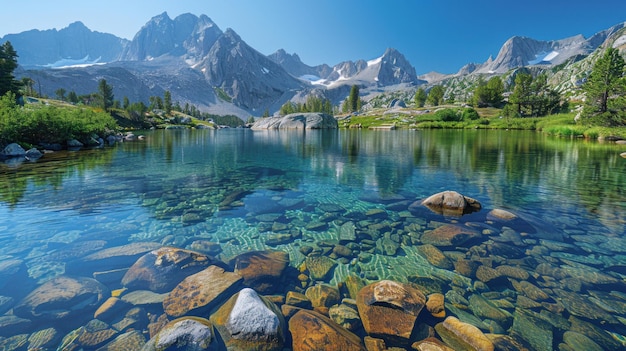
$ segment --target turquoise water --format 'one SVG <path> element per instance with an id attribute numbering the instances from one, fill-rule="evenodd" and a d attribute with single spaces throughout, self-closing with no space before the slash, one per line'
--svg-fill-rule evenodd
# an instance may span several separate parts
<path id="1" fill-rule="evenodd" d="M 276 249 L 288 252 L 291 266 L 299 268 L 308 249 L 334 259 L 337 267 L 324 279 L 335 285 L 354 274 L 367 282 L 384 279 L 418 283 L 435 282 L 447 299 L 486 296 L 512 314 L 520 309 L 517 296 L 531 294 L 503 277 L 486 283 L 473 274 L 463 275 L 458 269 L 434 265 L 421 250 L 423 233 L 446 224 L 467 225 L 483 233 L 480 239 L 459 246 L 437 247 L 452 262 L 469 259 L 493 267 L 517 267 L 529 273 L 529 281 L 550 296 L 529 309 L 532 316 L 550 322 L 556 342 L 581 319 L 588 328 L 599 327 L 612 341 L 620 338 L 626 325 L 626 159 L 620 158 L 620 145 L 554 138 L 531 132 L 503 131 L 259 131 L 229 129 L 214 131 L 146 131 L 146 140 L 98 150 L 49 154 L 36 163 L 0 164 L 0 295 L 13 300 L 0 306 L 0 313 L 10 313 L 11 306 L 37 286 L 61 274 L 90 277 L 95 273 L 121 268 L 84 265 L 83 257 L 104 249 L 136 242 L 152 242 L 186 248 L 199 248 L 198 242 L 214 242 L 209 253 L 226 262 L 245 251 Z M 481 201 L 482 211 L 461 217 L 446 217 L 411 204 L 430 195 L 450 189 Z M 472 321 L 485 331 L 521 334 L 512 317 L 494 325 L 483 313 L 461 302 L 449 303 L 450 313 Z M 487 216 L 492 209 L 504 209 L 517 215 L 520 219 L 506 224 Z M 356 227 L 354 237 L 342 237 L 341 226 L 349 221 Z M 340 257 L 331 251 L 339 243 L 351 250 Z M 612 345 L 608 339 L 598 343 L 606 349 Z M 573 307 L 570 293 L 580 298 Z M 110 290 L 122 287 L 108 281 Z"/>

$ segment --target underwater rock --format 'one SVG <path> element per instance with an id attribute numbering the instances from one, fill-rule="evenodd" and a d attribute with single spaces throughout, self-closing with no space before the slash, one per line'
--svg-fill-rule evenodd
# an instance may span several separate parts
<path id="1" fill-rule="evenodd" d="M 476 271 L 476 278 L 479 280 L 484 283 L 488 283 L 501 277 L 502 277 L 502 274 L 498 271 L 497 270 L 487 266 L 483 265 L 480 265 Z"/>
<path id="2" fill-rule="evenodd" d="M 163 302 L 163 307 L 168 316 L 179 317 L 189 313 L 194 314 L 201 313 L 205 313 L 209 311 L 227 297 L 231 291 L 235 290 L 244 279 L 236 273 L 228 272 L 221 268 L 216 266 L 210 266 L 204 270 L 187 277 L 170 292 Z"/>
<path id="3" fill-rule="evenodd" d="M 518 282 L 512 279 L 510 279 L 514 289 L 518 292 L 535 301 L 540 301 L 549 299 L 549 295 L 539 288 L 533 284 L 527 281 L 522 281 Z"/>
<path id="4" fill-rule="evenodd" d="M 234 272 L 240 275 L 243 279 L 244 284 L 263 294 L 273 293 L 284 287 L 281 279 L 289 263 L 289 257 L 288 252 L 272 250 L 258 251 L 247 252 L 239 255 L 230 261 L 230 265 L 234 267 Z"/>
<path id="5" fill-rule="evenodd" d="M 324 256 L 309 256 L 305 259 L 304 263 L 306 267 L 310 274 L 311 279 L 316 280 L 324 280 L 324 278 L 328 276 L 337 265 L 337 262 L 328 257 Z"/>
<path id="6" fill-rule="evenodd" d="M 287 244 L 294 240 L 291 234 L 287 233 L 273 233 L 268 235 L 266 240 L 265 243 L 269 246 L 275 246 L 283 244 Z"/>
<path id="7" fill-rule="evenodd" d="M 55 348 L 60 340 L 60 336 L 58 331 L 54 328 L 47 328 L 45 329 L 39 330 L 31 334 L 28 338 L 28 350 L 44 350 L 48 349 L 51 350 Z"/>
<path id="8" fill-rule="evenodd" d="M 489 351 L 494 351 L 494 346 L 490 339 L 488 338 L 475 326 L 461 321 L 455 317 L 449 315 L 442 323 L 438 323 L 435 327 L 436 331 L 445 343 L 449 345 L 455 350 L 460 351 L 464 350 Z"/>
<path id="9" fill-rule="evenodd" d="M 544 351 L 548 351 L 553 350 L 553 329 L 552 325 L 542 319 L 533 312 L 517 308 L 515 309 L 513 325 L 510 331 L 512 336 L 523 340 L 531 346 L 533 350 Z"/>
<path id="10" fill-rule="evenodd" d="M 292 306 L 299 307 L 299 308 L 310 309 L 312 308 L 312 302 L 303 294 L 298 292 L 292 291 L 288 291 L 285 298 L 285 304 Z"/>
<path id="11" fill-rule="evenodd" d="M 100 305 L 94 314 L 94 318 L 104 321 L 109 321 L 120 314 L 121 311 L 127 308 L 129 304 L 117 297 L 110 297 L 101 305 Z"/>
<path id="12" fill-rule="evenodd" d="M 481 295 L 477 294 L 470 295 L 469 302 L 470 302 L 469 306 L 472 311 L 476 316 L 481 317 L 485 319 L 490 319 L 495 321 L 502 326 L 510 325 L 510 321 L 513 317 L 509 313 L 495 306 L 492 302 Z"/>
<path id="13" fill-rule="evenodd" d="M 22 318 L 12 315 L 5 315 L 0 317 L 0 336 L 10 336 L 18 334 L 24 332 L 28 331 L 32 326 L 32 321 L 28 319 Z"/>
<path id="14" fill-rule="evenodd" d="M 145 344 L 146 340 L 140 331 L 134 330 L 120 335 L 110 342 L 104 346 L 98 349 L 98 351 L 117 351 L 138 350 L 142 350 L 142 348 Z"/>
<path id="15" fill-rule="evenodd" d="M 164 293 L 160 294 L 147 290 L 137 290 L 129 293 L 124 294 L 121 299 L 123 301 L 127 303 L 131 304 L 135 306 L 145 306 L 147 307 L 151 305 L 162 305 L 163 301 L 167 297 L 168 293 Z"/>
<path id="16" fill-rule="evenodd" d="M 38 287 L 29 294 L 14 307 L 14 314 L 19 317 L 30 319 L 58 321 L 58 320 L 72 318 L 79 320 L 87 316 L 93 315 L 93 311 L 99 306 L 110 293 L 105 286 L 94 279 L 81 277 L 73 278 L 65 276 L 59 276 L 45 283 Z"/>
<path id="17" fill-rule="evenodd" d="M 0 350 L 7 351 L 15 351 L 22 350 L 22 347 L 25 346 L 28 341 L 28 334 L 19 334 L 21 335 L 16 335 L 0 340 Z"/>
<path id="18" fill-rule="evenodd" d="M 329 311 L 329 316 L 334 322 L 348 330 L 353 331 L 357 330 L 362 325 L 357 309 L 343 303 L 330 307 Z"/>
<path id="19" fill-rule="evenodd" d="M 305 295 L 311 302 L 313 307 L 324 307 L 328 308 L 340 302 L 340 295 L 339 290 L 335 287 L 324 283 L 309 287 L 306 291 Z"/>
<path id="20" fill-rule="evenodd" d="M 149 290 L 159 293 L 167 292 L 171 290 L 187 276 L 194 274 L 204 269 L 215 261 L 208 256 L 192 251 L 171 247 L 162 247 L 144 255 L 135 262 L 126 273 L 122 280 L 122 285 L 129 289 L 140 290 Z"/>
<path id="21" fill-rule="evenodd" d="M 299 310 L 289 321 L 289 328 L 292 338 L 292 347 L 293 351 L 313 351 L 317 350 L 340 351 L 366 351 L 365 347 L 361 344 L 360 338 L 346 329 L 339 326 L 329 318 L 317 312 L 306 310 Z"/>
<path id="22" fill-rule="evenodd" d="M 524 281 L 528 279 L 529 277 L 529 273 L 525 270 L 521 268 L 506 265 L 502 265 L 495 268 L 502 275 L 511 278 Z"/>
<path id="23" fill-rule="evenodd" d="M 195 317 L 182 317 L 168 323 L 153 337 L 144 345 L 141 351 L 160 351 L 171 350 L 190 351 L 213 350 L 218 350 L 218 346 L 214 336 L 214 330 L 211 322 L 203 318 Z"/>
<path id="24" fill-rule="evenodd" d="M 558 296 L 558 301 L 562 303 L 566 310 L 570 312 L 573 315 L 593 320 L 597 320 L 605 323 L 618 324 L 616 318 L 588 300 L 585 296 L 559 289 L 553 289 L 554 293 Z"/>
<path id="25" fill-rule="evenodd" d="M 469 241 L 481 237 L 481 233 L 471 228 L 464 226 L 452 224 L 448 224 L 439 227 L 433 230 L 427 231 L 420 237 L 423 244 L 431 244 L 439 247 L 460 246 Z"/>
<path id="26" fill-rule="evenodd" d="M 354 223 L 355 222 L 349 221 L 344 223 L 343 223 L 339 229 L 339 242 L 342 243 L 348 242 L 352 242 L 356 240 L 356 227 Z"/>
<path id="27" fill-rule="evenodd" d="M 475 212 L 480 210 L 482 206 L 478 201 L 454 191 L 445 191 L 430 196 L 419 203 L 419 204 L 424 206 L 436 213 L 446 215 L 458 216 Z M 410 206 L 415 207 L 415 203 Z"/>
<path id="28" fill-rule="evenodd" d="M 260 296 L 253 290 L 249 288 L 244 288 L 238 293 L 234 295 L 226 302 L 209 318 L 220 334 L 228 350 L 258 350 L 263 351 L 282 350 L 285 340 L 286 325 L 280 310 L 274 303 L 265 298 Z"/>
<path id="29" fill-rule="evenodd" d="M 434 293 L 429 295 L 428 295 L 426 303 L 426 309 L 430 312 L 433 317 L 439 318 L 443 318 L 446 316 L 445 307 L 445 298 L 443 294 L 439 293 Z"/>
<path id="30" fill-rule="evenodd" d="M 443 254 L 443 252 L 433 245 L 429 244 L 421 245 L 417 247 L 418 253 L 424 257 L 434 266 L 444 269 L 448 270 L 452 270 L 454 267 L 451 260 Z"/>
<path id="31" fill-rule="evenodd" d="M 446 345 L 440 340 L 433 337 L 430 337 L 423 340 L 416 342 L 411 345 L 412 349 L 419 351 L 456 351 Z"/>
<path id="32" fill-rule="evenodd" d="M 92 268 L 96 269 L 102 267 L 106 267 L 110 270 L 130 267 L 143 255 L 162 246 L 163 245 L 153 242 L 138 242 L 120 246 L 104 249 L 91 254 L 78 261 L 74 270 L 81 271 Z"/>
<path id="33" fill-rule="evenodd" d="M 359 291 L 357 298 L 357 307 L 365 330 L 370 336 L 382 338 L 387 341 L 402 342 L 407 342 L 411 336 L 417 317 L 424 306 L 426 302 L 426 298 L 422 292 L 408 285 L 389 280 L 382 280 L 368 285 Z"/>
<path id="34" fill-rule="evenodd" d="M 107 324 L 101 321 L 94 319 L 88 323 L 83 327 L 82 331 L 77 339 L 77 343 L 82 347 L 89 349 L 94 349 L 99 347 L 113 339 L 119 333 L 114 330 Z"/>
<path id="35" fill-rule="evenodd" d="M 563 335 L 563 340 L 572 350 L 579 351 L 603 351 L 604 349 L 592 340 L 586 336 L 582 334 L 575 332 L 570 331 L 566 331 Z"/>

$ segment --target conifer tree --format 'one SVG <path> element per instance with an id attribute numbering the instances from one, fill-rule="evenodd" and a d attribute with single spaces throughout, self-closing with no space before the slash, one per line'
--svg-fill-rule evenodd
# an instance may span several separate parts
<path id="1" fill-rule="evenodd" d="M 0 46 L 0 96 L 4 95 L 8 92 L 13 92 L 16 96 L 20 96 L 19 91 L 21 84 L 19 81 L 15 80 L 13 73 L 18 66 L 17 61 L 18 56 L 12 45 L 9 41 L 7 41 Z"/>
<path id="2" fill-rule="evenodd" d="M 100 107 L 107 111 L 113 106 L 114 95 L 113 94 L 113 88 L 109 85 L 107 83 L 105 79 L 100 79 L 98 87 L 98 95 Z"/>
<path id="3" fill-rule="evenodd" d="M 427 97 L 427 95 L 424 89 L 420 87 L 421 88 L 418 88 L 414 96 L 414 101 L 416 106 L 419 107 L 423 107 L 426 101 Z"/>
<path id="4" fill-rule="evenodd" d="M 624 71 L 625 63 L 624 58 L 620 55 L 618 50 L 610 47 L 604 52 L 603 56 L 597 60 L 589 77 L 583 88 L 586 95 L 585 102 L 581 116 L 588 122 L 611 126 L 626 124 L 626 102 L 624 96 L 626 92 L 626 78 L 624 78 Z"/>

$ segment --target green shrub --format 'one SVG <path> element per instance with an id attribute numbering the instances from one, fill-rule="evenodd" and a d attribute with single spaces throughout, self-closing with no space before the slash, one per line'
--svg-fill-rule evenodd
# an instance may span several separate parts
<path id="1" fill-rule="evenodd" d="M 472 108 L 465 108 L 462 113 L 462 119 L 465 120 L 477 120 L 481 117 L 480 116 L 477 111 Z"/>
<path id="2" fill-rule="evenodd" d="M 104 112 L 98 112 L 88 108 L 44 106 L 40 107 L 31 107 L 7 106 L 4 97 L 0 105 L 0 144 L 7 144 L 13 142 L 36 144 L 43 142 L 54 143 L 64 143 L 68 140 L 72 139 L 85 140 L 94 134 L 102 136 L 116 129 L 117 125 L 114 119 L 108 114 Z"/>
<path id="3" fill-rule="evenodd" d="M 442 121 L 448 122 L 453 121 L 460 121 L 462 118 L 462 116 L 458 114 L 455 110 L 449 108 L 445 108 L 435 112 L 435 116 Z"/>

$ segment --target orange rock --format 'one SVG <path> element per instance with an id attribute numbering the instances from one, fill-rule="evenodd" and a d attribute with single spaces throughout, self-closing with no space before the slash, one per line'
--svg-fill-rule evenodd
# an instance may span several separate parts
<path id="1" fill-rule="evenodd" d="M 283 287 L 281 278 L 289 262 L 289 254 L 283 251 L 268 250 L 266 251 L 257 251 L 244 253 L 239 255 L 230 261 L 231 266 L 235 267 L 234 271 L 243 277 L 245 285 L 251 287 L 257 292 L 266 294 L 274 292 Z"/>
<path id="2" fill-rule="evenodd" d="M 289 321 L 289 327 L 292 337 L 292 351 L 311 351 L 316 350 L 323 351 L 366 351 L 365 347 L 361 343 L 360 338 L 354 334 L 339 326 L 327 317 L 313 311 L 305 310 L 299 310 Z"/>
<path id="3" fill-rule="evenodd" d="M 481 233 L 475 230 L 465 226 L 448 224 L 426 232 L 420 237 L 423 244 L 431 244 L 435 246 L 459 246 L 472 239 L 475 239 L 481 237 Z"/>
<path id="4" fill-rule="evenodd" d="M 444 302 L 445 298 L 443 294 L 439 293 L 434 293 L 429 295 L 428 294 L 428 299 L 426 303 L 426 308 L 434 317 L 439 318 L 444 318 L 446 315 Z"/>
<path id="5" fill-rule="evenodd" d="M 443 322 L 436 325 L 435 328 L 437 332 L 444 342 L 456 350 L 494 351 L 494 347 L 493 342 L 478 328 L 470 324 L 462 322 L 455 317 L 449 316 Z"/>
<path id="6" fill-rule="evenodd" d="M 235 273 L 225 271 L 221 268 L 216 266 L 210 266 L 202 271 L 187 277 L 170 292 L 163 302 L 163 306 L 166 313 L 170 316 L 179 317 L 189 313 L 195 314 L 199 314 L 207 312 L 227 298 L 238 288 L 243 278 Z"/>
<path id="7" fill-rule="evenodd" d="M 359 291 L 356 301 L 358 310 L 365 330 L 369 335 L 389 341 L 398 342 L 406 342 L 410 337 L 414 327 L 417 317 L 424 306 L 426 301 L 424 294 L 420 291 L 408 285 L 388 280 L 383 280 L 378 282 L 368 285 Z"/>

